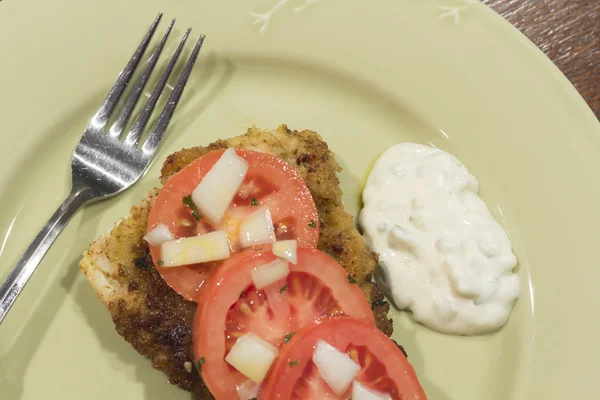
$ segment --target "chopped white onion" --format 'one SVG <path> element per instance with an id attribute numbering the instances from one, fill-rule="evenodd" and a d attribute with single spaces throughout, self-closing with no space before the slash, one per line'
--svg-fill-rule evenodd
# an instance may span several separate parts
<path id="1" fill-rule="evenodd" d="M 278 348 L 252 333 L 248 333 L 238 339 L 225 358 L 226 361 L 244 375 L 257 384 L 261 383 L 278 353 Z"/>
<path id="2" fill-rule="evenodd" d="M 342 395 L 348 388 L 361 369 L 360 365 L 355 362 L 346 354 L 340 351 L 326 342 L 318 339 L 312 359 L 324 380 L 337 395 Z"/>
<path id="3" fill-rule="evenodd" d="M 166 225 L 161 223 L 153 227 L 153 229 L 146 233 L 143 238 L 145 240 L 152 246 L 159 246 L 166 241 L 173 240 L 174 236 Z"/>
<path id="4" fill-rule="evenodd" d="M 240 242 L 243 247 L 248 247 L 256 245 L 272 243 L 275 242 L 276 238 L 270 211 L 268 207 L 262 207 L 245 219 L 240 225 Z"/>
<path id="5" fill-rule="evenodd" d="M 364 386 L 355 380 L 353 383 L 352 391 L 352 395 L 351 400 L 391 400 L 391 396 L 387 394 L 383 394 L 369 389 Z"/>
<path id="6" fill-rule="evenodd" d="M 241 384 L 236 387 L 237 393 L 240 400 L 249 400 L 257 398 L 259 390 L 259 385 L 250 380 L 248 380 Z"/>
<path id="7" fill-rule="evenodd" d="M 169 241 L 164 242 L 161 246 L 161 258 L 163 267 L 172 267 L 226 259 L 230 254 L 230 250 L 226 232 L 222 231 L 216 231 L 206 234 Z"/>
<path id="8" fill-rule="evenodd" d="M 202 215 L 210 221 L 215 224 L 219 223 L 228 207 L 235 196 L 245 176 L 248 168 L 248 163 L 236 154 L 234 149 L 228 148 L 223 154 L 206 175 L 192 193 L 192 200 Z"/>
<path id="9" fill-rule="evenodd" d="M 285 240 L 283 241 L 278 241 L 272 245 L 272 250 L 273 254 L 280 258 L 284 259 L 288 261 L 293 264 L 297 263 L 297 240 Z"/>
<path id="10" fill-rule="evenodd" d="M 251 275 L 256 289 L 260 290 L 280 280 L 289 274 L 289 266 L 287 261 L 281 260 L 278 259 L 269 263 L 256 268 L 251 271 Z"/>

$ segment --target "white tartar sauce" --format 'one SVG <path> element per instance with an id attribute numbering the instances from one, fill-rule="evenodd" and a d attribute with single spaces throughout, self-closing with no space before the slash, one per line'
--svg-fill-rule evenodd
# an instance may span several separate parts
<path id="1" fill-rule="evenodd" d="M 398 308 L 411 310 L 415 320 L 432 329 L 448 334 L 473 335 L 492 331 L 504 325 L 519 294 L 519 279 L 512 271 L 517 263 L 509 237 L 500 224 L 496 222 L 478 194 L 478 182 L 454 156 L 436 148 L 410 143 L 403 143 L 391 147 L 381 155 L 369 176 L 363 195 L 364 206 L 359 217 L 367 245 L 381 255 L 377 278 L 390 299 Z"/>

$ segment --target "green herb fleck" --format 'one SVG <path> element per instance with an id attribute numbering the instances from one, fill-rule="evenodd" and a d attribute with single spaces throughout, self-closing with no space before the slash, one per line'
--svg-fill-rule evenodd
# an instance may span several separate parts
<path id="1" fill-rule="evenodd" d="M 288 285 L 287 284 L 285 285 L 282 287 L 281 286 L 280 293 L 282 293 L 287 289 Z"/>
<path id="2" fill-rule="evenodd" d="M 355 284 L 357 283 L 354 277 L 350 274 L 348 274 L 348 280 L 351 284 Z"/>
<path id="3" fill-rule="evenodd" d="M 310 228 L 316 228 L 316 222 L 313 220 L 312 219 L 308 225 Z"/>
<path id="4" fill-rule="evenodd" d="M 290 361 L 289 363 L 290 367 L 294 367 L 298 365 L 301 362 L 297 360 L 294 361 Z"/>
<path id="5" fill-rule="evenodd" d="M 141 269 L 145 269 L 147 266 L 147 262 L 145 257 L 140 257 L 142 258 L 136 258 L 134 262 L 136 267 Z"/>
<path id="6" fill-rule="evenodd" d="M 193 202 L 191 196 L 192 195 L 189 195 L 182 198 L 183 204 L 191 210 L 191 213 L 194 218 L 199 222 L 202 218 L 196 206 Z"/>
<path id="7" fill-rule="evenodd" d="M 205 363 L 205 359 L 204 357 L 200 357 L 202 358 L 198 359 L 197 364 L 198 371 L 201 373 L 202 371 L 202 367 Z"/>
<path id="8" fill-rule="evenodd" d="M 254 197 L 252 197 L 251 201 L 251 205 L 253 206 L 257 206 L 259 205 L 259 201 Z"/>
<path id="9" fill-rule="evenodd" d="M 284 335 L 284 343 L 288 343 L 292 338 L 295 335 L 296 331 L 291 331 L 293 332 Z"/>
<path id="10" fill-rule="evenodd" d="M 372 308 L 383 306 L 387 303 L 386 302 L 384 298 L 379 298 L 372 302 Z"/>
<path id="11" fill-rule="evenodd" d="M 157 266 L 161 266 L 164 265 L 164 261 L 161 259 L 162 260 L 158 260 L 157 264 L 159 265 Z"/>

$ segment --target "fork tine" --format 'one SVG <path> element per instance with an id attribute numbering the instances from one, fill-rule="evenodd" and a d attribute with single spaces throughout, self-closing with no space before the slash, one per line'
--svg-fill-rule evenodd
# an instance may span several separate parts
<path id="1" fill-rule="evenodd" d="M 117 119 L 110 129 L 109 134 L 114 137 L 119 137 L 130 118 L 142 92 L 158 60 L 176 19 L 173 19 L 168 27 L 155 52 L 148 61 L 148 64 L 142 75 L 139 79 L 135 87 L 129 96 L 122 110 Z"/>
<path id="2" fill-rule="evenodd" d="M 145 107 L 136 120 L 131 130 L 125 140 L 125 145 L 135 145 L 144 131 L 158 100 L 162 93 L 167 82 L 188 38 L 191 28 L 189 28 L 185 33 L 181 41 L 154 90 Z"/>
<path id="3" fill-rule="evenodd" d="M 120 74 L 115 84 L 111 89 L 104 102 L 91 121 L 95 128 L 99 129 L 103 129 L 107 122 L 110 115 L 125 89 L 130 79 L 149 43 L 161 19 L 163 14 L 159 13 L 152 24 L 149 30 L 136 50 L 124 69 Z"/>
<path id="4" fill-rule="evenodd" d="M 205 38 L 205 34 L 202 34 L 195 46 L 167 102 L 157 121 L 150 132 L 147 139 L 141 149 L 144 154 L 149 156 L 153 155 L 163 137 L 184 90 Z"/>

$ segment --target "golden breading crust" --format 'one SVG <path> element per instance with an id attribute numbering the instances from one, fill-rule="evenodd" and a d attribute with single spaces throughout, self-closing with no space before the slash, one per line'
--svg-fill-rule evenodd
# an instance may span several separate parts
<path id="1" fill-rule="evenodd" d="M 109 309 L 118 332 L 140 353 L 151 359 L 153 367 L 167 373 L 170 382 L 185 390 L 192 391 L 201 399 L 213 399 L 200 379 L 193 359 L 192 340 L 192 323 L 196 307 L 174 292 L 162 279 L 154 267 L 146 244 L 142 238 L 146 231 L 147 217 L 159 189 L 153 189 L 139 206 L 133 207 L 129 215 L 118 223 L 110 233 L 99 238 L 84 255 L 80 265 L 101 300 Z M 216 141 L 208 146 L 182 150 L 169 156 L 163 165 L 161 180 L 163 184 L 174 174 L 197 158 L 211 151 L 232 147 L 260 151 L 277 156 L 295 167 L 306 182 L 316 203 L 320 225 L 319 249 L 328 253 L 339 261 L 356 280 L 371 303 L 379 329 L 388 335 L 392 333 L 391 321 L 387 317 L 389 305 L 371 279 L 378 256 L 368 249 L 353 224 L 353 219 L 343 208 L 337 174 L 341 169 L 327 145 L 316 132 L 308 131 L 290 131 L 283 125 L 276 130 L 267 132 L 253 127 L 244 135 L 229 139 Z"/>

